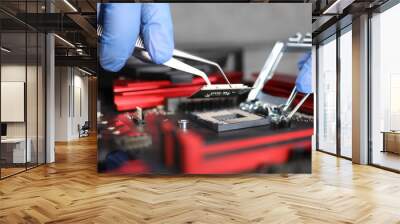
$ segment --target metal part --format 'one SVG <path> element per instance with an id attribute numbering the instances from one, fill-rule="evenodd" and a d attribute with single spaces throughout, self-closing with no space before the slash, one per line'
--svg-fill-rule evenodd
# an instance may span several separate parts
<path id="1" fill-rule="evenodd" d="M 272 109 L 272 113 L 270 115 L 272 123 L 278 125 L 289 125 L 291 120 L 293 116 L 304 103 L 310 94 L 310 93 L 304 95 L 303 97 L 298 104 L 294 107 L 292 111 L 288 111 L 288 109 L 292 103 L 297 93 L 296 88 L 296 86 L 292 91 L 292 92 L 289 98 L 285 104 L 277 106 Z"/>
<path id="2" fill-rule="evenodd" d="M 305 95 L 304 95 L 302 99 L 301 100 L 292 111 L 288 114 L 287 118 L 290 119 L 291 119 L 291 117 L 295 114 L 305 101 L 308 97 L 311 94 L 309 93 Z"/>
<path id="3" fill-rule="evenodd" d="M 308 97 L 310 94 L 305 95 L 292 111 L 288 111 L 295 98 L 298 92 L 296 86 L 293 89 L 289 97 L 285 103 L 281 105 L 272 105 L 262 102 L 259 97 L 262 93 L 262 90 L 266 82 L 270 80 L 275 72 L 277 66 L 281 59 L 284 52 L 298 51 L 311 50 L 312 45 L 311 34 L 307 33 L 304 37 L 301 33 L 298 33 L 294 36 L 289 38 L 287 43 L 280 42 L 276 42 L 259 75 L 253 86 L 253 87 L 249 94 L 246 102 L 240 104 L 240 109 L 253 113 L 261 114 L 265 116 L 269 116 L 273 124 L 289 124 L 291 119 Z"/>
<path id="4" fill-rule="evenodd" d="M 144 117 L 142 108 L 138 107 L 136 107 L 136 116 L 138 123 L 144 123 Z"/>
<path id="5" fill-rule="evenodd" d="M 251 113 L 238 109 L 232 109 L 230 110 L 225 110 L 205 112 L 192 113 L 192 116 L 198 121 L 206 125 L 216 131 L 219 132 L 234 130 L 246 128 L 266 125 L 270 123 L 270 119 Z"/>
<path id="6" fill-rule="evenodd" d="M 220 65 L 215 62 L 208 60 L 204 58 L 199 57 L 180 50 L 174 49 L 172 54 L 174 58 L 175 57 L 191 60 L 208 64 L 215 66 L 217 68 L 224 78 L 228 85 L 232 85 L 231 84 L 229 80 L 224 72 L 220 66 Z M 144 41 L 140 38 L 139 37 L 136 43 L 136 47 L 142 49 L 140 50 L 145 50 L 143 42 Z M 172 60 L 172 62 L 167 61 L 164 65 L 177 69 L 177 68 L 175 68 L 176 61 Z M 180 69 L 178 69 L 178 70 L 182 70 Z M 207 79 L 206 82 L 207 84 Z"/>
<path id="7" fill-rule="evenodd" d="M 241 84 L 214 84 L 216 85 L 211 85 L 202 87 L 199 91 L 193 94 L 190 98 L 206 98 L 223 97 L 227 97 L 238 96 L 247 93 L 251 90 L 251 88 L 245 85 Z"/>
<path id="8" fill-rule="evenodd" d="M 284 105 L 283 110 L 284 111 L 286 111 L 290 106 L 293 101 L 294 100 L 297 93 L 297 89 L 298 88 L 294 87 L 288 99 Z"/>
<path id="9" fill-rule="evenodd" d="M 262 69 L 249 94 L 247 98 L 247 101 L 253 101 L 257 99 L 257 97 L 262 90 L 262 87 L 263 89 L 265 83 L 271 79 L 278 64 L 283 54 L 284 46 L 285 46 L 283 42 L 276 42 L 273 48 Z"/>
<path id="10" fill-rule="evenodd" d="M 179 128 L 185 131 L 187 130 L 188 122 L 189 124 L 188 120 L 182 119 L 183 120 L 179 120 L 178 123 Z"/>
<path id="11" fill-rule="evenodd" d="M 103 32 L 103 28 L 101 24 L 98 24 L 97 27 L 97 36 L 100 37 L 101 37 Z"/>
<path id="12" fill-rule="evenodd" d="M 255 100 L 257 101 L 247 102 L 242 102 L 239 106 L 240 109 L 251 113 L 259 114 L 263 116 L 267 116 L 271 114 L 271 110 L 272 106 L 271 104 L 262 102 L 263 101 Z"/>
<path id="13" fill-rule="evenodd" d="M 301 33 L 297 33 L 295 37 L 290 37 L 286 43 L 280 41 L 276 42 L 263 67 L 248 96 L 247 101 L 251 102 L 259 99 L 259 94 L 261 94 L 263 88 L 266 82 L 267 82 L 272 78 L 279 63 L 282 57 L 284 52 L 300 51 L 311 50 L 312 46 L 311 34 L 307 33 L 304 37 Z"/>
<path id="14" fill-rule="evenodd" d="M 191 54 L 175 49 L 173 51 L 173 56 L 196 61 L 201 62 L 215 66 L 223 76 L 226 82 L 230 85 L 232 85 L 231 84 L 226 75 L 220 66 L 220 65 L 215 62 L 211 61 L 208 60 Z"/>
<path id="15" fill-rule="evenodd" d="M 250 91 L 250 87 L 246 86 L 242 84 L 231 84 L 227 77 L 220 66 L 216 63 L 200 57 L 179 50 L 173 49 L 173 57 L 162 65 L 182 71 L 195 75 L 199 76 L 204 79 L 207 85 L 201 88 L 198 92 L 191 96 L 191 98 L 201 98 L 220 97 L 224 97 L 240 95 L 246 93 Z M 212 85 L 207 76 L 204 72 L 196 68 L 174 58 L 175 57 L 192 60 L 216 66 L 228 84 L 224 85 Z M 136 45 L 135 56 L 144 61 L 151 62 L 151 58 L 149 54 L 146 50 L 143 42 L 141 38 L 138 38 Z"/>
<path id="16" fill-rule="evenodd" d="M 142 108 L 140 107 L 136 107 L 136 111 L 134 112 L 129 112 L 125 113 L 126 117 L 130 120 L 134 122 L 139 126 L 143 125 L 145 122 L 145 118 L 144 120 L 145 114 Z"/>
<path id="17" fill-rule="evenodd" d="M 171 59 L 164 63 L 163 64 L 163 65 L 185 72 L 202 77 L 204 81 L 205 81 L 207 85 L 211 85 L 211 83 L 208 78 L 206 74 L 200 70 L 183 62 L 176 59 L 172 57 Z M 152 60 L 149 54 L 146 49 L 145 50 L 144 44 L 141 38 L 138 38 L 135 45 L 135 56 L 144 61 L 148 62 L 152 62 Z"/>
<path id="18" fill-rule="evenodd" d="M 211 85 L 211 83 L 208 78 L 206 74 L 200 70 L 194 67 L 180 61 L 174 58 L 171 58 L 171 59 L 164 63 L 162 64 L 164 65 L 175 69 L 198 76 L 199 76 L 205 81 L 207 85 Z M 136 49 L 134 53 L 135 56 L 140 59 L 147 62 L 152 62 L 151 58 L 149 54 L 146 50 L 136 47 Z"/>

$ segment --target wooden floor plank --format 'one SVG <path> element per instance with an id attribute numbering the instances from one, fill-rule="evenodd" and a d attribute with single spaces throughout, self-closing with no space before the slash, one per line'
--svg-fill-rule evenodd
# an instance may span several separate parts
<path id="1" fill-rule="evenodd" d="M 318 152 L 313 152 L 313 174 L 309 175 L 244 175 L 221 177 L 198 176 L 180 177 L 155 177 L 113 176 L 96 173 L 96 138 L 92 136 L 74 142 L 56 144 L 56 163 L 40 167 L 0 181 L 0 223 L 180 223 L 400 223 L 400 175 L 368 166 L 355 165 L 348 161 Z"/>

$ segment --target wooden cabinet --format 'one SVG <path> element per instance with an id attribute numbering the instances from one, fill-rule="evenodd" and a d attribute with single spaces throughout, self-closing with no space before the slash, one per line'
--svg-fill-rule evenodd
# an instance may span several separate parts
<path id="1" fill-rule="evenodd" d="M 387 132 L 382 132 L 383 134 L 383 151 L 386 152 L 390 152 L 400 154 L 400 131 L 391 131 Z"/>

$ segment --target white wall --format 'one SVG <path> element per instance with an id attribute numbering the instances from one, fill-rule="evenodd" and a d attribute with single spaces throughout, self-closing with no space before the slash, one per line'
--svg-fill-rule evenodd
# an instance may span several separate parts
<path id="1" fill-rule="evenodd" d="M 68 133 L 70 132 L 69 127 L 68 120 L 69 116 L 69 93 L 70 75 L 70 71 L 68 67 L 56 67 L 55 70 L 55 141 L 68 141 L 69 137 Z"/>
<path id="2" fill-rule="evenodd" d="M 294 4 L 290 3 L 282 4 L 246 3 L 195 3 L 191 4 L 179 3 L 170 4 L 174 28 L 174 38 L 177 46 L 186 48 L 217 47 L 244 47 L 252 46 L 259 47 L 271 44 L 278 40 L 284 40 L 298 32 L 311 32 L 311 4 Z"/>
<path id="3" fill-rule="evenodd" d="M 25 69 L 26 69 L 25 65 L 11 64 L 7 65 L 2 65 L 1 68 L 1 80 L 4 81 L 18 81 L 25 82 L 25 76 L 26 72 Z M 7 137 L 25 137 L 25 122 L 10 122 L 12 123 L 7 123 Z M 1 110 L 7 110 L 7 108 L 1 108 Z"/>
<path id="4" fill-rule="evenodd" d="M 252 47 L 245 48 L 244 53 L 244 80 L 254 80 L 254 78 L 250 76 L 255 73 L 259 73 L 266 61 L 274 45 L 265 45 L 265 47 L 260 47 L 256 48 Z M 297 64 L 299 60 L 303 53 L 284 53 L 283 56 L 276 69 L 276 72 L 288 75 L 297 76 L 298 71 Z"/>
<path id="5" fill-rule="evenodd" d="M 1 65 L 1 81 L 20 82 L 24 82 L 26 86 L 26 106 L 21 107 L 24 114 L 26 109 L 26 120 L 22 122 L 7 122 L 7 137 L 12 138 L 24 138 L 26 136 L 30 140 L 33 162 L 37 162 L 35 158 L 39 158 L 39 164 L 44 162 L 44 140 L 44 127 L 45 123 L 44 118 L 44 86 L 42 70 L 41 66 L 36 66 L 29 65 L 27 66 L 15 63 L 9 63 Z M 1 111 L 12 109 L 2 107 Z M 40 153 L 38 157 L 36 153 Z M 9 112 L 13 111 L 6 111 Z"/>
<path id="6" fill-rule="evenodd" d="M 56 126 L 55 141 L 68 141 L 79 138 L 78 125 L 83 125 L 88 119 L 88 78 L 81 72 L 75 68 L 69 67 L 56 67 L 56 76 L 55 107 L 55 124 Z M 80 109 L 82 110 L 80 114 Z"/>
<path id="7" fill-rule="evenodd" d="M 35 73 L 36 75 L 36 67 L 30 66 L 25 67 L 25 65 L 11 64 L 6 64 L 1 66 L 1 81 L 11 81 L 26 82 L 25 78 L 26 74 L 26 68 L 28 73 L 28 74 Z M 25 137 L 25 122 L 7 122 L 7 137 Z M 27 101 L 29 104 L 35 100 L 36 100 L 36 87 L 35 89 L 31 88 L 27 88 L 27 97 L 28 97 Z M 36 113 L 27 113 L 28 122 L 36 121 Z M 32 80 L 28 80 L 30 85 L 36 85 L 36 81 L 32 83 Z M 29 106 L 34 106 L 36 109 L 36 101 L 35 103 Z M 1 110 L 6 110 L 9 108 L 1 108 Z M 28 125 L 28 129 L 33 126 L 34 125 Z M 28 130 L 28 138 L 29 136 L 30 131 Z M 36 125 L 35 128 L 36 131 Z"/>
<path id="8" fill-rule="evenodd" d="M 244 69 L 245 79 L 250 79 L 251 74 L 260 71 L 266 60 L 276 41 L 286 41 L 288 37 L 292 36 L 298 32 L 302 33 L 311 32 L 311 4 L 289 4 L 238 3 L 190 4 L 183 4 L 176 3 L 170 4 L 174 27 L 174 38 L 177 49 L 204 49 L 227 48 L 242 48 L 244 51 Z M 297 75 L 297 62 L 300 56 L 297 54 L 292 53 L 284 55 L 276 71 L 279 73 Z"/>
<path id="9" fill-rule="evenodd" d="M 73 118 L 71 121 L 72 131 L 71 129 L 73 138 L 77 138 L 79 134 L 77 128 L 78 124 L 82 126 L 86 120 L 87 122 L 88 120 L 88 80 L 87 76 L 83 77 L 79 71 L 75 70 L 74 81 L 73 86 L 74 84 L 74 93 L 73 91 L 74 96 L 72 96 L 74 100 L 74 107 L 72 110 L 72 114 Z M 78 71 L 78 75 L 75 73 Z"/>

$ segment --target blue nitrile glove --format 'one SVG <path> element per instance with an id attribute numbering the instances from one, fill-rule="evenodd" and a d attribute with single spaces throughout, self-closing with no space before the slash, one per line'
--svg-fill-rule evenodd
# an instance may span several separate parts
<path id="1" fill-rule="evenodd" d="M 99 38 L 99 52 L 100 64 L 105 69 L 114 72 L 119 71 L 125 64 L 127 60 L 133 53 L 136 41 L 139 35 L 143 38 L 144 44 L 151 57 L 153 62 L 157 64 L 162 64 L 171 58 L 174 47 L 172 18 L 171 17 L 169 5 L 160 3 L 107 3 L 99 5 L 98 22 L 103 28 L 102 34 Z"/>
<path id="2" fill-rule="evenodd" d="M 313 92 L 312 85 L 312 61 L 311 52 L 309 52 L 304 55 L 301 58 L 298 63 L 298 67 L 299 71 L 296 81 L 296 87 L 297 91 L 304 93 L 311 93 Z"/>

